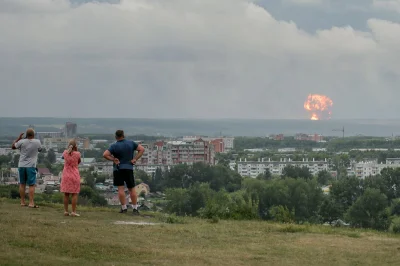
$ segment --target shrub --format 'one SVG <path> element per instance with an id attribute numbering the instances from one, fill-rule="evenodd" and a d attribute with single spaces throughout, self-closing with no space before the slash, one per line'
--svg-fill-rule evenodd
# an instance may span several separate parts
<path id="1" fill-rule="evenodd" d="M 93 206 L 107 206 L 108 202 L 107 201 L 103 196 L 96 193 L 92 197 L 88 202 L 89 203 Z"/>
<path id="2" fill-rule="evenodd" d="M 391 226 L 390 227 L 390 231 L 396 234 L 399 234 L 400 232 L 400 217 L 396 217 L 392 222 Z"/>
<path id="3" fill-rule="evenodd" d="M 270 208 L 269 213 L 272 218 L 273 221 L 283 223 L 293 223 L 295 220 L 295 214 L 293 210 L 291 211 L 285 206 L 280 205 L 278 206 L 274 206 Z"/>
<path id="4" fill-rule="evenodd" d="M 220 219 L 218 218 L 220 217 L 215 216 L 213 217 L 208 221 L 211 223 L 218 223 Z"/>
<path id="5" fill-rule="evenodd" d="M 177 216 L 174 214 L 169 214 L 171 215 L 165 214 L 163 214 L 159 216 L 159 220 L 162 222 L 172 224 L 182 224 L 186 223 L 184 217 Z"/>
<path id="6" fill-rule="evenodd" d="M 212 219 L 213 217 L 217 217 L 221 219 L 233 219 L 237 220 L 248 219 L 256 219 L 259 217 L 257 208 L 258 204 L 256 202 L 252 202 L 250 198 L 246 196 L 246 192 L 242 190 L 230 194 L 225 191 L 220 191 L 211 196 L 211 198 L 207 202 L 205 207 L 199 210 L 200 217 L 208 219 Z"/>

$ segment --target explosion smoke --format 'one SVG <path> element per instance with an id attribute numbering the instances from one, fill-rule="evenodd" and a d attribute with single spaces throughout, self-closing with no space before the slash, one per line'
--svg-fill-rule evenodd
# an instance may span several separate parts
<path id="1" fill-rule="evenodd" d="M 316 94 L 310 94 L 307 98 L 304 104 L 304 108 L 310 113 L 310 118 L 311 120 L 315 120 L 330 119 L 331 117 L 331 107 L 333 106 L 333 102 L 328 96 Z"/>

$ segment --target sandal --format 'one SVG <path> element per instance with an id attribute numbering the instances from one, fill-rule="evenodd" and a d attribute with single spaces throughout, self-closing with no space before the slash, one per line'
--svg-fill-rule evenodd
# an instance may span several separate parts
<path id="1" fill-rule="evenodd" d="M 70 216 L 75 217 L 80 217 L 80 215 L 74 212 L 71 212 Z"/>
<path id="2" fill-rule="evenodd" d="M 35 206 L 27 206 L 30 208 L 39 208 L 39 206 L 37 205 L 33 205 Z"/>
<path id="3" fill-rule="evenodd" d="M 69 212 L 64 212 L 64 216 L 70 216 Z"/>
<path id="4" fill-rule="evenodd" d="M 19 206 L 23 207 L 27 207 L 29 205 L 25 204 L 22 204 Z"/>

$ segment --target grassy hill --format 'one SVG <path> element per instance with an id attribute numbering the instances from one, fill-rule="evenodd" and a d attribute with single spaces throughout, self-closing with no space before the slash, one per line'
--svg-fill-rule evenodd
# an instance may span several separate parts
<path id="1" fill-rule="evenodd" d="M 81 217 L 64 217 L 62 207 L 55 205 L 43 206 L 39 209 L 31 209 L 20 207 L 18 203 L 0 199 L 0 265 L 7 265 L 217 265 L 394 265 L 398 265 L 400 258 L 400 237 L 388 234 L 370 231 L 334 228 L 323 226 L 304 226 L 275 224 L 258 221 L 213 221 L 186 218 L 184 224 L 164 223 L 156 216 L 144 215 L 140 217 L 116 213 L 117 209 L 80 209 Z M 133 222 L 158 223 L 153 225 L 113 224 L 118 221 Z"/>

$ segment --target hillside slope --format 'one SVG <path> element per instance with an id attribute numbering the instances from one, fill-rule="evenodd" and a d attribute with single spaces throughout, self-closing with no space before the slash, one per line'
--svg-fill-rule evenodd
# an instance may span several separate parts
<path id="1" fill-rule="evenodd" d="M 0 199 L 0 265 L 177 265 L 347 265 L 398 265 L 400 258 L 400 238 L 392 235 L 359 230 L 341 229 L 319 226 L 309 226 L 283 225 L 252 221 L 221 221 L 217 223 L 196 219 L 186 219 L 186 224 L 170 224 L 162 223 L 154 218 L 126 215 L 103 209 L 82 209 L 80 217 L 64 217 L 62 207 L 43 206 L 39 209 L 29 209 Z M 135 222 L 155 222 L 155 225 L 113 224 L 118 221 Z"/>

